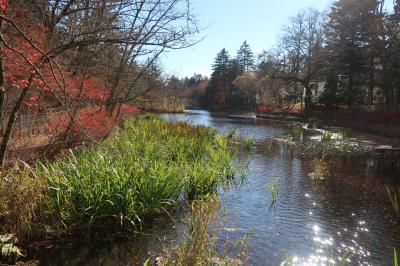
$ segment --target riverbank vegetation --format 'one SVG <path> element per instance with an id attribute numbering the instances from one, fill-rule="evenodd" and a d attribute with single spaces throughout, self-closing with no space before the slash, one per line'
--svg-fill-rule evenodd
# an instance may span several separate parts
<path id="1" fill-rule="evenodd" d="M 214 233 L 212 234 L 209 227 L 215 221 L 216 216 L 222 210 L 217 196 L 211 194 L 200 201 L 194 201 L 191 206 L 191 211 L 185 222 L 187 227 L 186 232 L 182 240 L 174 250 L 169 251 L 165 254 L 165 258 L 163 257 L 158 260 L 159 265 L 171 266 L 178 265 L 182 266 L 189 265 L 229 265 L 234 266 L 243 265 L 246 260 L 247 253 L 246 246 L 247 248 L 246 236 L 239 240 L 233 244 L 226 240 L 225 247 L 217 247 L 217 238 Z"/>
<path id="2" fill-rule="evenodd" d="M 143 104 L 159 99 L 157 91 L 167 90 L 169 83 L 160 68 L 159 58 L 164 52 L 189 47 L 197 42 L 196 36 L 199 32 L 196 19 L 192 12 L 191 3 L 185 0 L 149 1 L 139 1 L 124 0 L 118 1 L 76 0 L 56 1 L 45 0 L 25 1 L 1 0 L 0 12 L 0 165 L 17 159 L 32 160 L 55 150 L 71 147 L 78 142 L 96 142 L 107 136 L 125 117 L 138 112 L 138 106 L 143 109 Z M 160 110 L 165 106 L 157 106 Z M 180 105 L 175 107 L 182 109 Z"/>
<path id="3" fill-rule="evenodd" d="M 127 122 L 123 129 L 116 130 L 108 139 L 93 147 L 84 149 L 52 162 L 39 162 L 33 167 L 23 164 L 16 165 L 13 170 L 1 175 L 0 218 L 2 222 L 0 234 L 10 234 L 16 236 L 23 247 L 29 242 L 47 239 L 66 238 L 71 235 L 81 235 L 87 239 L 97 235 L 130 234 L 144 230 L 154 218 L 160 215 L 173 215 L 174 210 L 183 204 L 213 192 L 233 174 L 232 154 L 227 137 L 216 135 L 212 129 L 180 123 L 168 123 L 149 114 Z"/>

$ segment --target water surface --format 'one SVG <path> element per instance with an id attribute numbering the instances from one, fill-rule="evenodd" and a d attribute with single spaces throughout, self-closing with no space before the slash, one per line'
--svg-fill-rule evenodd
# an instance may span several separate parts
<path id="1" fill-rule="evenodd" d="M 246 182 L 238 188 L 224 190 L 220 195 L 228 216 L 220 219 L 223 227 L 222 236 L 235 240 L 249 233 L 249 265 L 279 265 L 286 256 L 292 257 L 298 265 L 323 265 L 329 262 L 337 261 L 349 252 L 356 253 L 351 259 L 351 265 L 391 265 L 393 261 L 393 247 L 400 251 L 400 227 L 392 221 L 392 215 L 385 186 L 398 187 L 399 178 L 397 171 L 377 171 L 370 163 L 363 161 L 342 160 L 332 161 L 333 175 L 328 180 L 316 181 L 310 178 L 310 174 L 313 170 L 309 159 L 305 158 L 291 148 L 284 144 L 267 145 L 272 137 L 284 134 L 287 126 L 282 123 L 215 114 L 204 111 L 189 111 L 190 114 L 164 114 L 164 118 L 171 121 L 189 121 L 194 124 L 206 125 L 215 128 L 222 134 L 235 127 L 239 133 L 255 136 L 255 143 L 252 153 L 244 155 L 249 164 Z M 267 187 L 268 182 L 277 180 L 281 184 L 277 203 L 271 207 L 271 197 Z"/>
<path id="2" fill-rule="evenodd" d="M 283 143 L 271 143 L 271 137 L 285 135 L 287 124 L 256 119 L 251 115 L 236 116 L 190 110 L 183 114 L 162 114 L 163 118 L 170 121 L 185 121 L 214 128 L 221 134 L 236 128 L 237 134 L 254 136 L 255 142 L 251 152 L 238 154 L 237 161 L 248 165 L 246 181 L 239 186 L 221 189 L 220 198 L 226 213 L 216 221 L 215 226 L 219 228 L 219 245 L 224 246 L 224 239 L 228 238 L 233 242 L 247 234 L 249 255 L 246 265 L 280 265 L 285 258 L 290 257 L 295 261 L 295 265 L 331 265 L 350 252 L 355 252 L 349 265 L 393 265 L 393 247 L 400 251 L 400 227 L 393 221 L 393 216 L 385 187 L 400 188 L 398 172 L 382 169 L 378 171 L 374 164 L 364 159 L 331 161 L 333 176 L 325 180 L 317 181 L 309 177 L 312 170 L 311 158 L 306 158 L 297 151 Z M 44 258 L 44 264 L 63 265 L 139 265 L 149 256 L 156 256 L 162 249 L 162 242 L 168 242 L 175 246 L 179 238 L 179 228 L 162 218 L 157 224 L 154 234 L 161 237 L 160 241 L 153 237 L 145 237 L 103 245 L 80 246 L 74 245 L 60 249 Z M 280 189 L 277 203 L 271 207 L 271 197 L 267 187 L 268 182 L 278 180 Z"/>

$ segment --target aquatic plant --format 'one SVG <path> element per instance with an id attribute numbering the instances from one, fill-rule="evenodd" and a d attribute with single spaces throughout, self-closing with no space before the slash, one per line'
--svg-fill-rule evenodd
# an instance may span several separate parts
<path id="1" fill-rule="evenodd" d="M 270 140 L 269 142 L 267 142 L 266 146 L 268 151 L 272 151 L 273 149 L 273 144 Z"/>
<path id="2" fill-rule="evenodd" d="M 270 180 L 268 183 L 268 191 L 270 192 L 271 196 L 271 203 L 272 205 L 276 203 L 278 196 L 280 188 L 279 184 L 279 180 L 278 178 L 274 181 Z"/>
<path id="3" fill-rule="evenodd" d="M 233 139 L 233 138 L 236 134 L 237 130 L 236 128 L 232 128 L 226 133 L 225 134 L 226 138 L 229 139 Z"/>
<path id="4" fill-rule="evenodd" d="M 311 176 L 313 179 L 318 180 L 322 180 L 329 177 L 330 173 L 330 168 L 327 160 L 323 158 L 317 158 L 313 160 L 311 164 L 312 164 L 314 170 Z"/>
<path id="5" fill-rule="evenodd" d="M 216 243 L 216 238 L 210 234 L 208 228 L 210 224 L 215 218 L 220 207 L 217 195 L 213 194 L 210 194 L 202 200 L 194 201 L 191 205 L 191 211 L 186 219 L 187 230 L 182 240 L 176 249 L 169 251 L 164 257 L 162 264 L 166 266 L 173 265 L 178 265 L 182 266 L 189 265 L 241 265 L 243 255 L 242 250 L 238 252 L 236 257 L 232 258 L 225 253 L 225 251 L 218 251 Z M 247 241 L 247 236 L 246 236 L 240 240 L 237 245 L 246 245 Z"/>
<path id="6" fill-rule="evenodd" d="M 338 133 L 339 134 L 345 139 L 347 138 L 351 138 L 353 135 L 353 131 L 351 129 L 347 128 L 343 128 L 339 130 Z"/>
<path id="7" fill-rule="evenodd" d="M 107 139 L 99 144 L 52 162 L 38 162 L 33 169 L 23 168 L 17 169 L 3 180 L 0 185 L 1 194 L 0 199 L 1 218 L 5 221 L 0 229 L 0 233 L 15 232 L 23 240 L 79 232 L 85 233 L 89 236 L 95 233 L 130 233 L 143 230 L 143 225 L 152 222 L 154 218 L 162 214 L 168 214 L 177 207 L 216 190 L 218 186 L 223 185 L 228 174 L 232 176 L 232 153 L 227 139 L 207 127 L 193 126 L 186 123 L 168 123 L 152 115 L 144 115 L 126 123 L 123 129 L 117 130 Z"/>
<path id="8" fill-rule="evenodd" d="M 395 213 L 397 218 L 400 219 L 400 202 L 397 198 L 397 196 L 395 192 L 391 193 L 390 189 L 389 188 L 385 188 L 387 189 L 388 196 L 393 209 Z"/>
<path id="9" fill-rule="evenodd" d="M 321 139 L 321 141 L 327 142 L 332 140 L 333 134 L 331 132 L 327 131 L 325 131 L 322 136 Z"/>
<path id="10" fill-rule="evenodd" d="M 395 248 L 394 247 L 393 253 L 394 253 L 393 257 L 394 255 L 394 266 L 399 266 L 398 257 L 397 256 L 397 252 Z"/>
<path id="11" fill-rule="evenodd" d="M 123 129 L 119 131 L 99 146 L 84 150 L 75 156 L 51 163 L 38 165 L 38 175 L 44 176 L 50 184 L 50 199 L 54 213 L 61 223 L 67 227 L 79 225 L 89 231 L 93 230 L 98 231 L 113 229 L 121 230 L 132 229 L 137 230 L 141 228 L 142 224 L 161 214 L 166 212 L 173 206 L 179 205 L 182 201 L 195 199 L 215 190 L 221 184 L 224 177 L 231 169 L 232 156 L 225 138 L 204 127 L 197 127 L 184 123 L 170 123 L 163 121 L 156 117 L 147 116 L 127 123 Z"/>
<path id="12" fill-rule="evenodd" d="M 247 151 L 251 151 L 252 147 L 254 143 L 254 136 L 246 135 L 244 137 L 243 135 L 242 141 L 242 145 L 243 149 L 245 149 Z"/>
<path id="13" fill-rule="evenodd" d="M 288 132 L 288 136 L 291 137 L 292 140 L 300 140 L 303 133 L 303 128 L 299 126 L 293 126 L 289 128 Z"/>
<path id="14" fill-rule="evenodd" d="M 351 152 L 352 148 L 352 142 L 346 139 L 342 141 L 339 144 L 339 151 L 342 153 L 346 153 Z"/>
<path id="15" fill-rule="evenodd" d="M 321 122 L 318 120 L 312 120 L 309 122 L 309 126 L 307 127 L 312 128 L 320 128 L 321 126 Z"/>

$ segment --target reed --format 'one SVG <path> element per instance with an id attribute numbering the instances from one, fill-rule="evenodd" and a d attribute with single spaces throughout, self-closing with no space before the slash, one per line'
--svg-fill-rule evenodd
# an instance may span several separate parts
<path id="1" fill-rule="evenodd" d="M 344 129 L 340 129 L 338 133 L 345 139 L 350 138 L 353 136 L 353 132 L 352 130 L 347 128 L 342 128 Z"/>
<path id="2" fill-rule="evenodd" d="M 311 175 L 312 179 L 317 180 L 322 180 L 329 177 L 331 173 L 329 164 L 327 159 L 323 158 L 315 158 L 311 163 L 314 171 L 313 172 Z"/>
<path id="3" fill-rule="evenodd" d="M 60 222 L 68 227 L 78 225 L 88 230 L 130 229 L 138 230 L 145 223 L 185 201 L 195 199 L 215 190 L 222 183 L 222 179 L 231 169 L 232 155 L 228 147 L 228 141 L 224 137 L 216 135 L 212 130 L 204 127 L 195 127 L 185 123 L 170 124 L 155 117 L 147 116 L 127 123 L 124 129 L 117 132 L 110 138 L 97 147 L 85 150 L 76 155 L 63 160 L 52 163 L 38 165 L 39 173 L 47 179 L 51 188 L 50 200 L 52 204 L 55 216 L 59 217 Z"/>
<path id="4" fill-rule="evenodd" d="M 209 128 L 190 125 L 186 123 L 168 123 L 152 115 L 146 115 L 127 122 L 123 129 L 115 131 L 108 139 L 97 145 L 53 162 L 38 162 L 32 170 L 19 170 L 11 174 L 13 178 L 21 183 L 13 182 L 16 191 L 8 191 L 5 199 L 0 198 L 0 214 L 6 221 L 7 226 L 0 228 L 0 233 L 15 233 L 29 239 L 34 231 L 36 238 L 69 234 L 85 234 L 89 236 L 99 233 L 110 235 L 114 233 L 122 234 L 138 232 L 160 215 L 168 215 L 181 205 L 214 191 L 226 181 L 226 175 L 232 175 L 232 153 L 227 138 L 219 135 Z M 14 196 L 19 196 L 21 204 L 12 205 Z M 7 184 L 4 180 L 0 185 L 1 190 L 7 191 Z M 14 206 L 21 206 L 21 212 Z M 24 178 L 19 178 L 23 174 Z"/>
<path id="5" fill-rule="evenodd" d="M 251 151 L 252 147 L 254 143 L 254 136 L 247 136 L 249 135 L 242 137 L 242 145 L 243 149 L 247 151 Z"/>
<path id="6" fill-rule="evenodd" d="M 324 132 L 321 138 L 321 141 L 327 142 L 332 140 L 332 138 L 333 134 L 331 132 L 325 131 L 327 132 Z"/>
<path id="7" fill-rule="evenodd" d="M 268 191 L 270 192 L 271 198 L 271 205 L 275 204 L 277 201 L 278 196 L 280 188 L 279 185 L 279 180 L 278 178 L 274 181 L 269 181 L 268 186 Z"/>
<path id="8" fill-rule="evenodd" d="M 287 134 L 292 140 L 296 140 L 296 141 L 300 140 L 303 134 L 303 128 L 299 126 L 292 126 L 294 127 L 290 127 Z"/>
<path id="9" fill-rule="evenodd" d="M 394 247 L 393 253 L 394 253 L 393 257 L 394 255 L 394 266 L 399 266 L 398 257 L 397 256 L 397 252 L 395 248 Z"/>
<path id="10" fill-rule="evenodd" d="M 400 203 L 395 192 L 392 193 L 389 188 L 385 188 L 387 189 L 388 196 L 393 209 L 395 213 L 397 218 L 399 219 L 400 217 Z"/>
<path id="11" fill-rule="evenodd" d="M 221 206 L 218 201 L 218 197 L 214 194 L 210 194 L 202 200 L 198 200 L 191 203 L 191 211 L 187 217 L 185 222 L 187 229 L 182 240 L 176 248 L 166 253 L 164 257 L 159 257 L 157 261 L 161 261 L 160 265 L 168 266 L 173 265 L 183 266 L 190 265 L 243 265 L 247 252 L 247 234 L 233 245 L 233 249 L 237 250 L 240 245 L 240 247 L 236 254 L 236 255 L 226 252 L 231 246 L 227 246 L 221 250 L 217 246 L 217 238 L 209 232 L 209 226 L 215 219 Z"/>

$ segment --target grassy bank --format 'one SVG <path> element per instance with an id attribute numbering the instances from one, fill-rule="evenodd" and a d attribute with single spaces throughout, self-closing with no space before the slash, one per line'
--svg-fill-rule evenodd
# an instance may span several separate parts
<path id="1" fill-rule="evenodd" d="M 160 215 L 167 215 L 177 207 L 191 200 L 200 198 L 204 195 L 215 190 L 228 177 L 232 175 L 232 156 L 227 138 L 215 134 L 213 130 L 203 127 L 197 127 L 182 123 L 169 123 L 150 115 L 146 115 L 126 123 L 124 129 L 116 130 L 109 138 L 99 145 L 81 151 L 54 162 L 37 163 L 33 168 L 22 164 L 1 177 L 0 190 L 1 234 L 13 234 L 23 243 L 39 239 L 52 238 L 69 234 L 83 234 L 87 236 L 99 233 L 130 233 L 143 230 L 144 226 Z"/>

